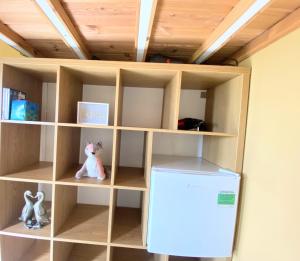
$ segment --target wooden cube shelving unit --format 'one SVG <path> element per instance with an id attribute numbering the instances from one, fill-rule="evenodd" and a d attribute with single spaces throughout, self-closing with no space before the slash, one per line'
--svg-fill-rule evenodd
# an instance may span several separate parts
<path id="1" fill-rule="evenodd" d="M 180 141 L 180 146 L 173 150 L 171 145 L 169 154 L 187 154 L 194 153 L 192 147 L 185 143 L 185 138 L 189 137 L 189 145 L 200 140 L 202 145 L 202 157 L 216 164 L 241 173 L 243 156 L 250 70 L 240 67 L 113 62 L 61 60 L 57 59 L 1 59 L 1 86 L 25 91 L 28 99 L 40 103 L 42 108 L 41 121 L 36 122 L 1 120 L 0 131 L 1 150 L 0 169 L 0 234 L 1 238 L 0 253 L 3 261 L 32 260 L 50 260 L 59 261 L 70 260 L 129 261 L 154 260 L 177 260 L 177 258 L 147 253 L 146 248 L 148 208 L 152 155 L 163 151 L 159 149 L 160 140 Z M 104 163 L 110 171 L 110 177 L 102 182 L 88 178 L 77 181 L 74 177 L 82 152 L 82 137 L 88 136 L 101 137 L 105 148 Z M 51 224 L 40 230 L 28 230 L 17 220 L 24 203 L 23 194 L 26 189 L 36 192 L 42 186 L 48 186 L 51 193 L 47 205 L 51 214 Z M 110 104 L 109 126 L 85 125 L 76 123 L 77 101 L 106 102 Z M 192 96 L 194 91 L 204 91 L 206 96 L 205 119 L 209 125 L 209 131 L 185 131 L 176 129 L 179 116 L 193 117 L 198 107 L 192 105 L 188 97 Z M 96 198 L 105 194 L 109 204 L 82 204 L 77 200 L 82 189 L 92 190 Z M 140 194 L 139 208 L 125 207 L 118 203 L 123 191 Z M 136 142 L 131 153 L 127 152 L 132 141 Z M 50 152 L 41 149 L 42 143 Z M 14 244 L 19 244 L 16 252 Z M 47 135 L 47 141 L 42 140 Z"/>

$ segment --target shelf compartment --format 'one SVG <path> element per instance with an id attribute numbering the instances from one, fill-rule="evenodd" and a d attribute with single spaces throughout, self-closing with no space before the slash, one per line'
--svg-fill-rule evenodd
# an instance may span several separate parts
<path id="1" fill-rule="evenodd" d="M 135 208 L 117 207 L 115 210 L 115 218 L 113 228 L 112 239 L 112 243 L 116 244 L 125 245 L 142 246 L 142 237 L 141 214 L 141 210 Z"/>
<path id="2" fill-rule="evenodd" d="M 109 177 L 102 181 L 94 178 L 85 177 L 81 179 L 75 179 L 74 177 L 76 172 L 80 169 L 82 165 L 78 164 L 79 165 L 74 165 L 74 167 L 69 169 L 57 182 L 57 184 L 66 185 L 78 186 L 97 187 L 106 187 L 111 185 L 111 182 L 110 177 Z M 111 173 L 111 167 L 109 166 L 105 166 L 109 173 Z"/>
<path id="3" fill-rule="evenodd" d="M 73 243 L 65 242 L 54 242 L 54 246 L 53 261 L 106 261 L 107 255 L 107 247 L 105 246 L 86 244 Z"/>
<path id="4" fill-rule="evenodd" d="M 52 186 L 48 184 L 38 183 L 23 182 L 9 181 L 0 181 L 0 186 L 3 196 L 0 197 L 1 203 L 4 207 L 3 212 L 7 214 L 1 222 L 0 233 L 4 235 L 8 235 L 17 236 L 40 239 L 49 239 L 51 235 L 51 224 L 52 226 L 51 212 Z M 44 191 L 46 196 L 46 200 L 45 205 L 51 222 L 40 229 L 28 229 L 25 227 L 23 222 L 19 221 L 18 217 L 19 218 L 22 212 L 22 210 L 25 204 L 24 197 L 24 193 L 26 190 L 30 190 L 34 196 L 37 191 Z M 6 200 L 9 199 L 9 202 Z"/>
<path id="5" fill-rule="evenodd" d="M 109 104 L 109 124 L 110 126 L 114 125 L 115 103 L 116 81 L 117 73 L 116 69 L 93 67 L 84 68 L 77 66 L 70 67 L 61 67 L 60 70 L 59 95 L 59 107 L 58 122 L 63 123 L 77 123 L 77 105 L 78 101 L 107 103 Z"/>
<path id="6" fill-rule="evenodd" d="M 57 185 L 55 193 L 55 218 L 54 229 L 56 238 L 63 240 L 68 240 L 80 243 L 91 243 L 89 244 L 98 243 L 104 244 L 107 242 L 109 209 L 108 205 L 109 199 L 109 190 L 100 188 L 87 188 L 83 187 L 81 188 L 74 186 L 67 186 Z"/>
<path id="7" fill-rule="evenodd" d="M 153 154 L 172 155 L 185 156 L 198 157 L 202 157 L 203 147 L 203 136 L 195 135 L 176 134 L 172 133 L 154 133 L 153 138 Z"/>
<path id="8" fill-rule="evenodd" d="M 240 115 L 242 111 L 242 106 L 241 99 L 243 91 L 243 76 L 235 73 L 231 73 L 223 74 L 225 73 L 194 72 L 184 71 L 182 74 L 179 116 L 179 118 L 197 118 L 206 121 L 209 131 L 233 134 L 237 134 L 239 129 Z"/>
<path id="9" fill-rule="evenodd" d="M 50 261 L 50 241 L 46 240 L 40 240 L 9 236 L 2 236 L 1 239 L 2 252 L 1 256 L 3 260 L 18 261 L 22 260 L 23 261 Z"/>
<path id="10" fill-rule="evenodd" d="M 144 170 L 143 168 L 129 167 L 119 167 L 117 171 L 117 175 L 115 183 L 115 187 L 120 189 L 124 188 L 125 189 L 129 189 L 146 190 L 146 185 L 144 175 Z"/>
<path id="11" fill-rule="evenodd" d="M 111 170 L 112 158 L 113 136 L 113 130 L 107 129 L 66 127 L 60 126 L 58 127 L 57 144 L 57 151 L 62 153 L 57 153 L 56 166 L 56 180 L 61 184 L 65 183 L 65 184 L 81 186 L 97 186 L 102 187 L 111 185 Z M 101 141 L 104 149 L 101 152 L 101 157 L 107 172 L 107 177 L 105 180 L 101 181 L 96 178 L 83 177 L 79 180 L 75 178 L 75 174 L 80 168 L 86 159 L 84 151 L 86 144 L 89 141 L 95 143 Z"/>
<path id="12" fill-rule="evenodd" d="M 3 66 L 2 87 L 10 88 L 22 91 L 26 93 L 26 99 L 33 102 L 40 104 L 41 112 L 40 122 L 55 122 L 56 92 L 57 70 L 57 66 L 47 66 L 43 65 L 29 68 L 30 67 L 26 68 L 26 65 L 20 66 L 13 66 L 4 64 Z"/>
<path id="13" fill-rule="evenodd" d="M 118 113 L 119 113 L 116 125 L 120 126 L 152 128 L 177 129 L 178 111 L 177 104 L 180 85 L 180 74 L 174 71 L 144 70 L 122 69 L 120 73 L 120 79 L 118 91 Z"/>
<path id="14" fill-rule="evenodd" d="M 159 261 L 160 260 L 155 258 L 155 254 L 152 254 L 143 249 L 124 248 L 118 247 L 112 247 L 111 252 L 111 260 L 114 261 L 155 261 L 155 260 Z"/>
<path id="15" fill-rule="evenodd" d="M 1 123 L 1 162 L 0 175 L 4 178 L 9 179 L 24 180 L 39 182 L 52 181 L 53 171 L 54 140 L 54 126 L 46 126 L 30 125 L 10 123 Z"/>
<path id="16" fill-rule="evenodd" d="M 112 221 L 111 242 L 114 246 L 121 246 L 139 248 L 144 248 L 145 246 L 143 239 L 144 230 L 143 221 L 143 211 L 142 207 L 144 202 L 144 194 L 145 192 L 129 190 L 115 190 L 113 201 Z"/>
<path id="17" fill-rule="evenodd" d="M 147 168 L 149 161 L 150 149 L 152 146 L 152 133 L 142 131 L 138 131 L 118 130 L 115 137 L 114 144 L 115 149 L 114 154 L 113 166 L 115 171 L 113 176 L 114 186 L 117 188 L 129 189 L 142 190 L 146 190 L 147 186 L 147 174 L 148 170 Z"/>

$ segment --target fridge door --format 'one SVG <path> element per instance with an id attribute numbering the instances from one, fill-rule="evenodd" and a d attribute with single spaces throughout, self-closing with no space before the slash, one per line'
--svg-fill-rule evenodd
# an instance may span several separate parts
<path id="1" fill-rule="evenodd" d="M 236 175 L 226 175 L 226 172 L 205 175 L 205 174 L 197 175 L 189 173 L 185 174 L 177 172 L 168 172 L 161 170 L 153 169 L 151 176 L 151 181 L 147 246 L 149 252 L 169 255 L 199 257 L 231 257 L 235 226 L 240 176 Z"/>

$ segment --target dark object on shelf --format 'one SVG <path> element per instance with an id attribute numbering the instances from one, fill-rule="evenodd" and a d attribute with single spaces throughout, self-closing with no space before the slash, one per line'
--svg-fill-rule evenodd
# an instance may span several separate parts
<path id="1" fill-rule="evenodd" d="M 178 129 L 181 130 L 191 130 L 204 131 L 208 131 L 208 126 L 206 122 L 202 120 L 198 119 L 190 118 L 186 118 L 178 120 Z"/>
<path id="2" fill-rule="evenodd" d="M 172 63 L 183 64 L 184 62 L 185 61 L 175 58 L 168 57 L 160 54 L 156 54 L 154 55 L 150 55 L 148 59 L 147 60 L 148 62 L 159 63 Z"/>

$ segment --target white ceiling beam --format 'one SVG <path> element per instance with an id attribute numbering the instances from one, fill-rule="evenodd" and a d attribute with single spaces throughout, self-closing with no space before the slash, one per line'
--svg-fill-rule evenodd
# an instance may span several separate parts
<path id="1" fill-rule="evenodd" d="M 4 24 L 0 21 L 0 39 L 8 45 L 15 49 L 25 56 L 28 57 L 42 57 L 42 55 L 34 48 L 19 35 L 12 30 L 6 25 Z"/>
<path id="2" fill-rule="evenodd" d="M 217 27 L 212 33 L 204 42 L 200 47 L 192 56 L 189 61 L 191 63 L 201 63 L 205 61 L 221 48 L 237 33 L 246 25 L 260 12 L 270 4 L 273 0 L 241 0 Z"/>
<path id="3" fill-rule="evenodd" d="M 66 45 L 74 51 L 78 58 L 83 59 L 91 59 L 91 56 L 80 35 L 75 27 L 64 9 L 59 0 L 35 0 L 35 2 L 42 12 L 48 18 L 50 22 L 55 28 L 61 36 Z"/>
<path id="4" fill-rule="evenodd" d="M 137 15 L 138 16 L 137 29 L 137 35 L 135 43 L 136 53 L 136 60 L 139 62 L 144 62 L 146 58 L 148 48 L 152 30 L 154 19 L 157 4 L 157 0 L 140 0 L 139 3 L 139 11 Z"/>

